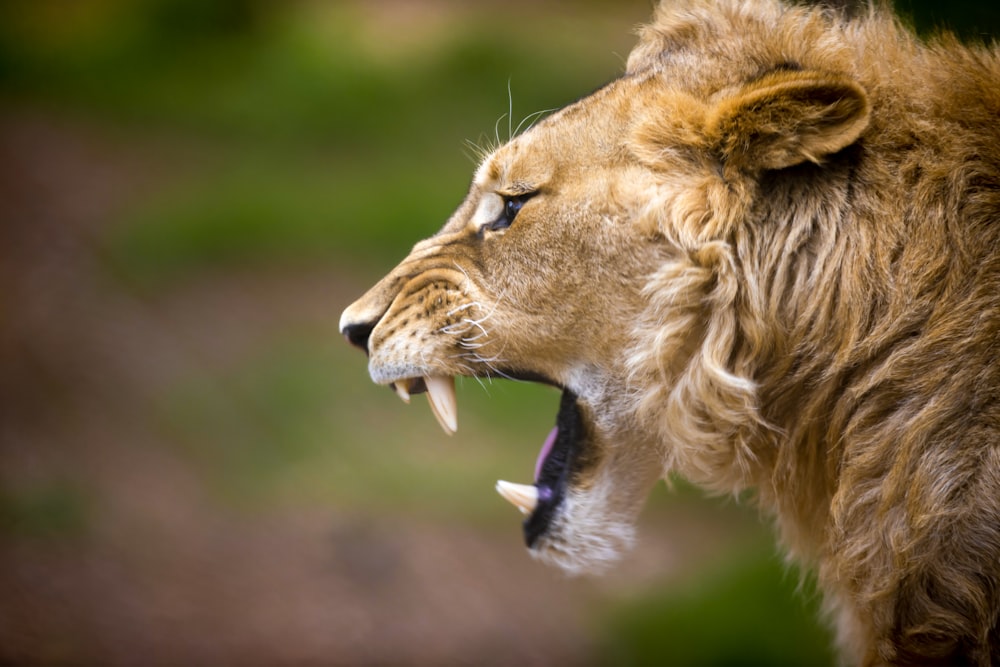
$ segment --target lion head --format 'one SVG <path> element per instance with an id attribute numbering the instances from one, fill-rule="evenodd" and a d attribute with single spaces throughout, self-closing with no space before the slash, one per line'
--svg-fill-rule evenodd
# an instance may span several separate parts
<path id="1" fill-rule="evenodd" d="M 463 203 L 436 235 L 417 244 L 407 258 L 342 314 L 341 332 L 369 354 L 369 373 L 376 383 L 392 386 L 404 397 L 427 390 L 432 408 L 446 432 L 457 428 L 453 376 L 497 377 L 546 383 L 563 392 L 555 427 L 543 444 L 532 485 L 498 484 L 498 490 L 525 512 L 524 535 L 533 554 L 573 572 L 597 569 L 616 558 L 632 542 L 634 520 L 652 484 L 675 468 L 719 488 L 739 488 L 753 466 L 755 441 L 771 432 L 758 410 L 754 380 L 734 356 L 740 338 L 735 308 L 742 272 L 733 246 L 735 229 L 754 217 L 762 174 L 822 160 L 857 141 L 867 124 L 869 107 L 864 90 L 844 71 L 811 61 L 807 53 L 793 63 L 778 49 L 744 36 L 740 21 L 768 22 L 772 17 L 750 15 L 736 2 L 708 17 L 668 8 L 642 35 L 622 77 L 544 119 L 484 158 Z M 764 2 L 756 9 L 777 12 L 779 6 Z"/>

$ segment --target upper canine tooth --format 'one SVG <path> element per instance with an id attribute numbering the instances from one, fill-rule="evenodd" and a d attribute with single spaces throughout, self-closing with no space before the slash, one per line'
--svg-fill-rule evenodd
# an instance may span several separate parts
<path id="1" fill-rule="evenodd" d="M 529 514 L 534 511 L 538 503 L 538 488 L 532 485 L 516 484 L 500 480 L 496 484 L 496 490 L 503 498 L 514 505 L 524 514 Z"/>
<path id="2" fill-rule="evenodd" d="M 393 388 L 397 394 L 405 403 L 410 404 L 410 394 L 406 386 L 408 383 L 408 381 L 404 380 L 392 384 Z"/>
<path id="3" fill-rule="evenodd" d="M 449 376 L 426 376 L 424 379 L 430 406 L 434 415 L 446 434 L 450 435 L 457 431 L 457 406 L 454 382 L 454 378 Z"/>

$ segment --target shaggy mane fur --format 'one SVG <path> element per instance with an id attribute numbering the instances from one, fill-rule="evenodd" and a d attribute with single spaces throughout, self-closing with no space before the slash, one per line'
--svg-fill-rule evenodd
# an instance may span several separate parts
<path id="1" fill-rule="evenodd" d="M 859 651 L 855 658 L 864 663 L 967 659 L 984 665 L 1000 659 L 997 620 L 1000 598 L 1000 65 L 996 49 L 963 47 L 948 35 L 922 45 L 884 9 L 850 21 L 826 10 L 790 7 L 773 2 L 664 2 L 628 62 L 631 75 L 664 69 L 681 78 L 686 93 L 715 90 L 717 73 L 705 60 L 744 69 L 747 81 L 764 75 L 773 62 L 789 70 L 815 70 L 845 75 L 862 87 L 871 110 L 859 141 L 836 153 L 777 172 L 746 170 L 719 178 L 714 160 L 675 148 L 705 142 L 685 135 L 705 124 L 697 118 L 668 138 L 643 129 L 636 135 L 636 152 L 685 183 L 645 211 L 684 253 L 665 262 L 645 287 L 650 307 L 631 359 L 634 385 L 650 387 L 651 368 L 662 379 L 642 396 L 641 409 L 673 446 L 668 464 L 707 486 L 726 491 L 756 487 L 762 505 L 773 510 L 792 553 L 815 563 L 840 625 L 840 643 Z M 703 343 L 684 368 L 675 367 L 692 330 L 698 329 Z M 674 146 L 671 152 L 651 150 L 649 144 Z"/>

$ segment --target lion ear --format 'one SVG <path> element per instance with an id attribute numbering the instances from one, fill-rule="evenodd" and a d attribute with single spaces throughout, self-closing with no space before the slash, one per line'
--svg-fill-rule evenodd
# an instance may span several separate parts
<path id="1" fill-rule="evenodd" d="M 842 75 L 813 71 L 789 71 L 785 70 L 767 75 L 718 100 L 709 110 L 706 120 L 706 134 L 725 164 L 748 170 L 787 168 L 805 161 L 820 162 L 823 156 L 837 152 L 856 141 L 868 124 L 870 108 L 866 93 L 857 83 Z"/>

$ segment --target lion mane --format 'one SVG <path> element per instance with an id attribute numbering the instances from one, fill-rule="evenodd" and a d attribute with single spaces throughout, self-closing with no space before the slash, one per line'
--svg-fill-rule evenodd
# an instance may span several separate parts
<path id="1" fill-rule="evenodd" d="M 689 32 L 712 33 L 715 48 L 746 43 L 724 37 L 727 30 L 759 31 L 771 61 L 788 62 L 737 115 L 711 109 L 696 142 L 741 155 L 726 167 L 757 171 L 752 181 L 711 173 L 717 164 L 706 160 L 699 184 L 690 180 L 691 155 L 684 155 L 685 188 L 647 210 L 690 251 L 663 266 L 645 288 L 650 307 L 645 319 L 646 334 L 630 359 L 636 376 L 673 361 L 692 328 L 702 329 L 702 347 L 678 380 L 648 384 L 639 410 L 656 416 L 662 438 L 674 444 L 670 466 L 717 490 L 757 489 L 761 505 L 774 511 L 786 545 L 807 562 L 815 562 L 828 604 L 840 617 L 841 645 L 865 648 L 858 662 L 922 663 L 963 657 L 981 665 L 1000 660 L 1000 358 L 1000 59 L 995 49 L 964 47 L 948 35 L 921 45 L 885 11 L 874 11 L 860 20 L 830 23 L 828 13 L 761 3 L 729 8 L 727 17 L 709 3 L 692 3 L 685 13 L 665 2 L 628 63 L 631 70 L 653 67 Z M 767 96 L 805 62 L 834 80 L 829 105 L 840 106 L 803 145 L 795 125 L 805 113 Z M 637 151 L 662 169 L 665 156 L 649 147 L 693 143 L 662 135 L 654 116 L 637 139 Z M 718 136 L 766 136 L 779 155 L 764 155 L 755 146 L 718 142 Z M 807 154 L 795 177 L 771 169 L 796 150 Z M 832 156 L 822 149 L 829 134 L 846 147 Z M 699 304 L 679 318 L 674 303 Z M 734 133 L 717 129 L 726 122 L 748 126 Z"/>

